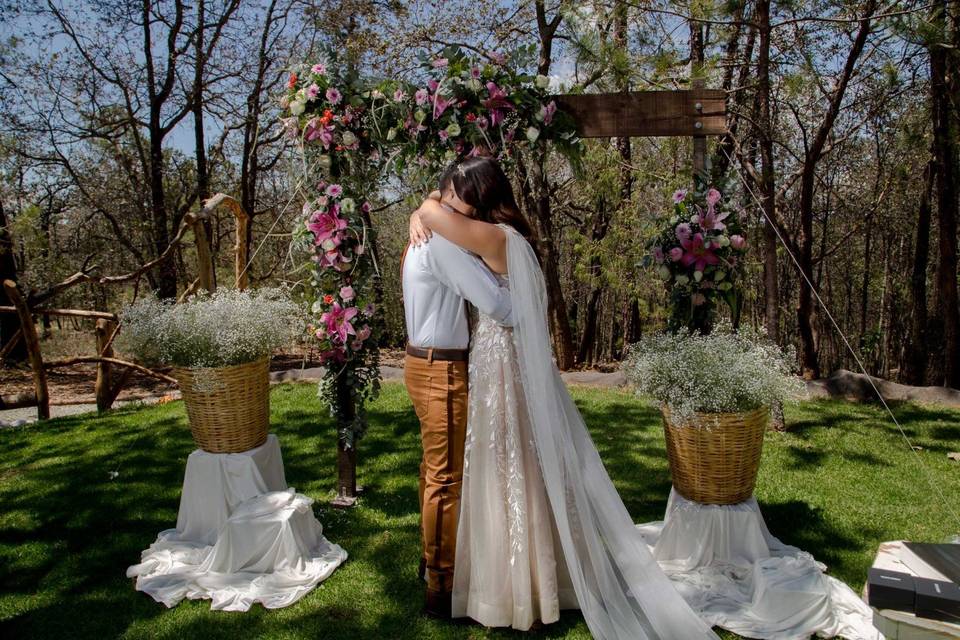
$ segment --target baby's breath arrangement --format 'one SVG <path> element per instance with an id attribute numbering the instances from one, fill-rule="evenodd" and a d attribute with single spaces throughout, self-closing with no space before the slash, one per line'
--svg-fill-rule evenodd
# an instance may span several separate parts
<path id="1" fill-rule="evenodd" d="M 742 412 L 799 397 L 803 390 L 803 383 L 791 372 L 792 354 L 786 353 L 756 330 L 744 328 L 735 333 L 728 323 L 722 323 L 709 336 L 683 329 L 676 333 L 660 333 L 647 336 L 631 348 L 624 363 L 624 371 L 635 387 L 638 394 L 650 397 L 667 406 L 679 422 L 695 422 L 695 413 L 719 413 Z"/>
<path id="2" fill-rule="evenodd" d="M 306 312 L 280 289 L 266 288 L 253 291 L 222 289 L 213 294 L 203 293 L 191 296 L 181 304 L 148 296 L 128 306 L 121 312 L 122 329 L 118 337 L 118 345 L 123 351 L 148 364 L 188 367 L 220 367 L 247 363 L 268 355 L 276 348 L 289 344 L 301 335 L 305 329 Z"/>

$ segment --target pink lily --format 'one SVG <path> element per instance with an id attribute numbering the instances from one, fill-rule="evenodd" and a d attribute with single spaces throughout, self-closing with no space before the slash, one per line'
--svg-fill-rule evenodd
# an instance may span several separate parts
<path id="1" fill-rule="evenodd" d="M 716 265 L 721 261 L 714 253 L 713 248 L 705 248 L 703 234 L 697 233 L 691 238 L 682 239 L 681 244 L 684 250 L 684 254 L 680 261 L 683 266 L 687 267 L 694 266 L 695 271 L 703 271 L 707 265 Z"/>
<path id="2" fill-rule="evenodd" d="M 331 310 L 321 315 L 320 321 L 324 324 L 327 332 L 331 339 L 340 343 L 346 343 L 348 335 L 356 335 L 356 332 L 350 321 L 359 313 L 356 307 L 343 308 L 335 301 L 332 306 Z"/>
<path id="3" fill-rule="evenodd" d="M 698 223 L 702 230 L 707 231 L 714 230 L 721 231 L 726 228 L 722 221 L 729 216 L 729 210 L 718 214 L 714 207 L 715 201 L 711 205 L 708 194 L 708 207 L 706 213 L 698 208 Z"/>
<path id="4" fill-rule="evenodd" d="M 544 110 L 543 123 L 546 125 L 550 125 L 557 108 L 556 102 L 552 100 L 545 106 Z"/>
<path id="5" fill-rule="evenodd" d="M 433 119 L 435 120 L 439 118 L 447 108 L 455 102 L 455 99 L 446 100 L 437 94 L 435 94 L 433 98 Z"/>
<path id="6" fill-rule="evenodd" d="M 315 235 L 315 242 L 318 246 L 327 240 L 336 239 L 335 246 L 339 244 L 341 232 L 348 227 L 347 221 L 341 218 L 332 212 L 315 212 L 306 225 L 309 230 Z"/>
<path id="7" fill-rule="evenodd" d="M 483 106 L 490 111 L 490 122 L 491 126 L 495 126 L 503 119 L 505 111 L 514 109 L 513 105 L 507 100 L 507 92 L 497 86 L 494 82 L 490 81 L 486 85 L 490 97 L 482 102 Z"/>

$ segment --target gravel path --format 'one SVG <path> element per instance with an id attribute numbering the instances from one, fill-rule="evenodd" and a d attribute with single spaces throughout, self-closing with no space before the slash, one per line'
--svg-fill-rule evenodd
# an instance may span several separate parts
<path id="1" fill-rule="evenodd" d="M 837 397 L 856 402 L 874 401 L 875 397 L 871 381 L 866 376 L 839 369 L 830 378 L 806 383 L 810 397 Z M 875 378 L 871 379 L 887 400 L 900 401 L 911 401 L 949 407 L 960 407 L 960 391 L 941 387 L 911 387 Z M 622 372 L 576 371 L 563 373 L 562 378 L 567 384 L 600 388 L 620 388 L 628 384 Z M 273 384 L 292 381 L 317 381 L 323 376 L 324 368 L 290 369 L 271 372 L 270 377 Z M 36 408 L 25 408 L 0 411 L 0 428 L 17 426 L 36 421 Z M 96 410 L 96 404 L 84 404 L 51 405 L 51 417 L 69 416 Z M 117 402 L 114 406 L 136 403 L 153 404 L 164 398 L 179 397 L 178 391 L 162 396 L 148 396 L 138 399 Z M 403 369 L 395 366 L 383 365 L 381 371 L 384 380 L 403 381 Z"/>
<path id="2" fill-rule="evenodd" d="M 607 373 L 592 371 L 570 372 L 562 374 L 563 379 L 569 384 L 611 388 L 623 386 L 626 382 L 621 372 Z M 271 372 L 270 377 L 273 384 L 292 381 L 313 382 L 323 378 L 324 368 L 290 369 Z M 27 408 L 0 411 L 0 428 L 16 427 L 36 421 L 36 408 Z M 96 411 L 96 405 L 91 403 L 50 405 L 51 417 L 61 417 Z M 135 403 L 154 404 L 162 398 L 179 397 L 179 391 L 161 396 L 147 396 L 139 399 L 115 402 L 114 407 Z M 385 365 L 380 369 L 384 380 L 403 381 L 403 368 Z"/>

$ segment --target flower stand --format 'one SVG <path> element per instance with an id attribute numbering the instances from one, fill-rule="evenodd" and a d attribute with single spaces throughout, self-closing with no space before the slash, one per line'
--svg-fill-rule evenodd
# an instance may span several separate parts
<path id="1" fill-rule="evenodd" d="M 871 610 L 848 586 L 824 573 L 825 567 L 806 552 L 783 543 L 769 533 L 755 498 L 728 505 L 708 505 L 690 501 L 672 489 L 664 520 L 638 526 L 656 559 L 688 603 L 709 623 L 750 638 L 806 638 L 814 634 L 824 637 L 838 636 L 852 640 L 877 640 L 883 638 L 871 624 Z"/>
<path id="2" fill-rule="evenodd" d="M 244 611 L 257 602 L 268 608 L 284 607 L 297 601 L 332 573 L 347 557 L 345 550 L 323 538 L 321 525 L 313 515 L 311 499 L 287 487 L 280 448 L 276 436 L 271 434 L 261 446 L 238 454 L 214 454 L 198 449 L 188 456 L 176 528 L 162 531 L 155 542 L 142 553 L 141 562 L 128 568 L 127 577 L 136 578 L 136 588 L 171 608 L 184 599 L 210 599 L 214 610 Z"/>

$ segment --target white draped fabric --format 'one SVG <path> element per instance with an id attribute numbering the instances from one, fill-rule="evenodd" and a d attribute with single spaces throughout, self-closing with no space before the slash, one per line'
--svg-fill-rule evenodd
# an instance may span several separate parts
<path id="1" fill-rule="evenodd" d="M 281 451 L 277 437 L 271 433 L 263 445 L 242 453 L 232 454 L 214 454 L 198 449 L 188 455 L 176 527 L 180 539 L 202 542 L 212 545 L 216 542 L 218 531 L 234 509 L 241 503 L 250 498 L 273 491 L 281 491 L 287 488 Z"/>
<path id="2" fill-rule="evenodd" d="M 513 228 L 502 226 L 507 234 L 508 268 L 515 325 L 514 340 L 535 451 L 540 466 L 563 557 L 582 613 L 593 636 L 599 640 L 629 639 L 692 640 L 717 638 L 708 625 L 688 606 L 655 561 L 641 534 L 633 523 L 603 465 L 580 414 L 561 379 L 553 359 L 547 317 L 547 299 L 543 275 L 530 245 Z"/>
<path id="3" fill-rule="evenodd" d="M 331 574 L 347 557 L 345 550 L 323 538 L 321 525 L 313 515 L 311 499 L 286 487 L 279 445 L 275 436 L 271 434 L 264 446 L 239 454 L 212 454 L 197 450 L 189 456 L 176 529 L 163 530 L 152 545 L 142 553 L 141 562 L 127 569 L 127 577 L 136 577 L 136 588 L 171 608 L 184 599 L 210 599 L 212 609 L 244 612 L 257 601 L 267 608 L 284 607 L 298 600 Z"/>
<path id="4" fill-rule="evenodd" d="M 825 567 L 806 552 L 783 543 L 770 533 L 754 498 L 736 505 L 703 505 L 688 500 L 672 490 L 664 521 L 640 525 L 638 529 L 651 547 L 654 556 L 686 600 L 707 622 L 747 637 L 789 640 L 807 638 L 814 634 L 828 638 L 837 636 L 853 640 L 877 640 L 883 638 L 872 624 L 872 611 L 847 585 L 824 574 Z"/>

